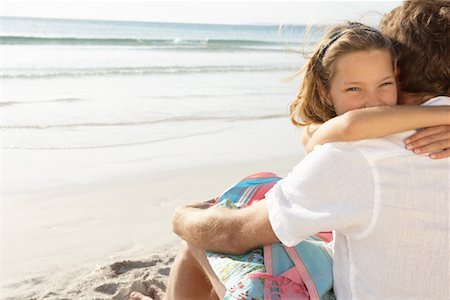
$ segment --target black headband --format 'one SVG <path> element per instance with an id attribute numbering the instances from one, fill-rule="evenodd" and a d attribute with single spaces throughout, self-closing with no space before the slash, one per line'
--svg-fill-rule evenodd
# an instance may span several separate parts
<path id="1" fill-rule="evenodd" d="M 337 40 L 347 32 L 348 32 L 348 29 L 356 29 L 356 28 L 375 33 L 382 34 L 376 29 L 371 27 L 365 26 L 359 23 L 350 23 L 348 27 L 341 31 L 337 31 L 332 34 L 331 35 L 327 43 L 321 46 L 320 51 L 319 49 L 318 60 L 320 60 L 321 61 L 325 54 L 325 53 L 330 46 Z"/>

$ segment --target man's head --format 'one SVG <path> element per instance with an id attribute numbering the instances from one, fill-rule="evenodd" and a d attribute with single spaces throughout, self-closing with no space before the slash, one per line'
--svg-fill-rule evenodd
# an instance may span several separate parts
<path id="1" fill-rule="evenodd" d="M 398 53 L 399 81 L 401 90 L 405 92 L 414 93 L 424 93 L 432 95 L 446 95 L 450 94 L 450 65 L 449 60 L 450 38 L 450 2 L 447 0 L 405 0 L 402 5 L 396 8 L 382 18 L 380 25 L 380 30 L 386 35 L 393 40 L 394 46 Z"/>

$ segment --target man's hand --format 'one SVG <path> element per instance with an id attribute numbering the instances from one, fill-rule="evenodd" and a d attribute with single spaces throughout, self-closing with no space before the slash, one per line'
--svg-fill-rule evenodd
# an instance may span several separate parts
<path id="1" fill-rule="evenodd" d="M 214 198 L 209 200 L 204 201 L 200 201 L 194 202 L 190 204 L 178 207 L 175 209 L 172 220 L 173 232 L 181 237 L 186 240 L 186 238 L 184 237 L 189 226 L 195 226 L 195 224 L 193 225 L 191 219 L 194 216 L 199 215 L 200 219 L 202 219 L 202 215 L 204 215 L 204 219 L 208 214 L 202 214 L 202 211 L 208 209 L 214 205 L 217 199 L 218 198 Z"/>
<path id="2" fill-rule="evenodd" d="M 223 207 L 209 208 L 213 206 L 216 199 L 212 199 L 202 202 L 196 202 L 176 208 L 173 215 L 172 224 L 173 232 L 179 236 L 184 240 L 199 248 L 211 250 L 221 250 L 225 253 L 234 250 L 223 246 L 229 246 L 229 235 L 234 229 L 229 227 L 233 221 L 234 215 L 237 210 L 228 209 Z"/>
<path id="3" fill-rule="evenodd" d="M 214 206 L 215 202 L 216 202 L 217 198 L 215 198 L 208 200 L 204 201 L 200 201 L 196 202 L 186 205 L 186 207 L 202 209 L 207 209 L 213 206 Z"/>
<path id="4" fill-rule="evenodd" d="M 406 149 L 413 151 L 416 154 L 422 154 L 429 153 L 430 158 L 435 159 L 439 159 L 446 158 L 450 157 L 450 125 L 442 125 L 438 126 L 430 127 L 424 129 L 409 137 L 404 141 Z"/>

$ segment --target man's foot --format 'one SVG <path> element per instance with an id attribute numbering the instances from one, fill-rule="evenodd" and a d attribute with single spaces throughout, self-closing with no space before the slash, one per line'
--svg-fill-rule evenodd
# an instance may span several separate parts
<path id="1" fill-rule="evenodd" d="M 151 285 L 149 289 L 149 296 L 144 295 L 138 292 L 132 292 L 130 295 L 130 296 L 129 300 L 163 300 L 165 294 L 160 288 L 155 285 Z"/>
<path id="2" fill-rule="evenodd" d="M 130 296 L 129 300 L 153 300 L 155 299 L 148 297 L 150 296 L 146 296 L 138 292 L 132 292 L 130 295 Z"/>

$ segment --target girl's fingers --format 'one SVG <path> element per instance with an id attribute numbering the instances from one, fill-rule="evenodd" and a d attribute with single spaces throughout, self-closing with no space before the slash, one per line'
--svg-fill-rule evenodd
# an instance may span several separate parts
<path id="1" fill-rule="evenodd" d="M 405 145 L 406 149 L 414 151 L 419 151 L 420 148 L 421 153 L 425 153 L 425 151 L 431 151 L 442 150 L 450 147 L 450 132 L 444 132 L 425 137 L 421 139 L 411 143 Z"/>
<path id="2" fill-rule="evenodd" d="M 450 148 L 450 139 L 446 138 L 442 139 L 437 139 L 433 141 L 431 141 L 425 145 L 420 147 L 411 148 L 410 150 L 411 150 L 416 154 L 420 154 L 438 152 L 445 150 Z"/>
<path id="3" fill-rule="evenodd" d="M 406 139 L 404 140 L 405 144 L 410 144 L 427 137 L 428 136 L 444 132 L 450 132 L 450 125 L 438 125 L 440 126 L 435 126 L 426 128 L 412 135 Z"/>
<path id="4" fill-rule="evenodd" d="M 435 159 L 439 159 L 446 158 L 450 157 L 450 149 L 446 149 L 446 150 L 440 152 L 434 153 L 433 152 L 430 156 L 430 158 Z"/>
<path id="5" fill-rule="evenodd" d="M 423 129 L 423 130 L 413 135 L 405 140 L 405 147 L 410 150 L 417 154 L 423 154 L 430 153 L 430 158 L 435 159 L 439 159 L 446 158 L 450 157 L 450 125 L 440 125 L 442 126 L 437 126 Z"/>
<path id="6" fill-rule="evenodd" d="M 415 134 L 409 138 L 405 139 L 405 147 L 410 150 L 430 144 L 441 140 L 443 141 L 447 140 L 450 144 L 450 126 L 439 126 L 427 128 Z"/>

